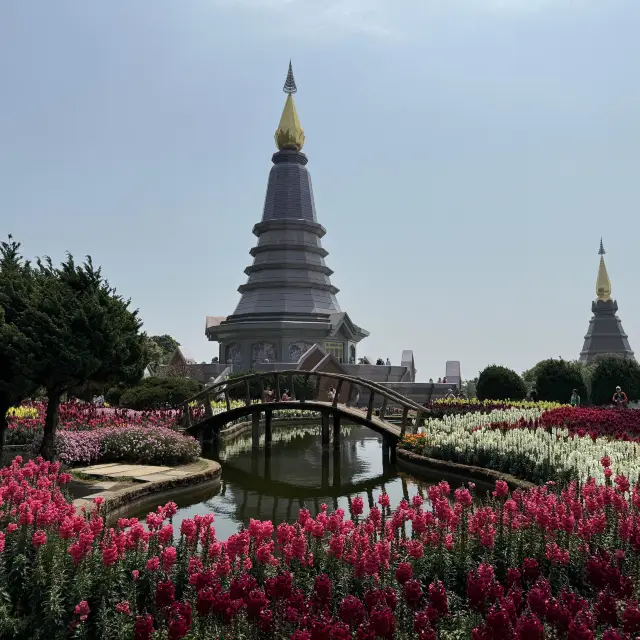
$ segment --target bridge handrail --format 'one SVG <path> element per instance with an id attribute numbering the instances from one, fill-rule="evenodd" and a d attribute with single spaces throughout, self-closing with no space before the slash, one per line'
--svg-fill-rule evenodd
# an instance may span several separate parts
<path id="1" fill-rule="evenodd" d="M 416 424 L 418 424 L 422 414 L 427 410 L 422 406 L 396 392 L 374 382 L 357 377 L 338 373 L 310 371 L 288 369 L 282 370 L 250 373 L 233 379 L 211 385 L 183 403 L 187 424 L 191 421 L 189 410 L 190 404 L 223 392 L 229 409 L 229 391 L 238 386 L 247 385 L 247 404 L 250 404 L 249 387 L 250 380 L 274 377 L 278 389 L 280 377 L 291 378 L 295 376 L 303 376 L 306 380 L 312 376 L 319 378 L 323 377 L 338 380 L 338 389 L 332 405 L 337 406 L 339 398 L 338 394 L 342 383 L 346 382 L 367 389 L 371 392 L 367 412 L 368 421 L 373 413 L 373 399 L 376 392 L 384 398 L 380 417 L 384 421 L 385 410 L 387 401 L 401 405 L 403 409 L 401 429 L 401 435 L 404 435 L 408 421 L 408 413 L 410 409 L 416 410 Z M 210 414 L 211 407 L 204 414 Z"/>
<path id="2" fill-rule="evenodd" d="M 255 372 L 229 379 L 210 385 L 184 402 L 190 404 L 204 397 L 230 390 L 243 384 L 247 381 L 253 379 L 268 378 L 276 376 L 285 377 L 295 376 L 324 377 L 350 382 L 377 392 L 381 395 L 386 396 L 390 399 L 397 400 L 399 404 L 407 405 L 411 408 L 424 412 L 425 408 L 412 400 L 395 391 L 377 383 L 354 376 L 329 372 L 321 372 L 298 370 L 279 370 L 264 372 Z"/>

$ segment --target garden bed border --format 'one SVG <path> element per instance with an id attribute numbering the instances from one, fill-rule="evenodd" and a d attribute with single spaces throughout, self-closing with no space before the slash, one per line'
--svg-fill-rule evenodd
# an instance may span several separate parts
<path id="1" fill-rule="evenodd" d="M 526 490 L 537 486 L 536 484 L 505 473 L 482 467 L 461 464 L 445 460 L 425 457 L 410 451 L 398 447 L 396 453 L 397 465 L 400 471 L 403 468 L 416 475 L 427 472 L 431 474 L 435 471 L 442 471 L 449 475 L 458 476 L 465 479 L 474 478 L 481 482 L 489 484 L 499 480 L 505 481 L 511 489 L 517 489 Z"/>

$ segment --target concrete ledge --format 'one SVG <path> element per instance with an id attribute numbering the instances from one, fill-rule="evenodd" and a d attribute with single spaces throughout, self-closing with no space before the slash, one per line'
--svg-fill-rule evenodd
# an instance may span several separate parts
<path id="1" fill-rule="evenodd" d="M 511 489 L 519 489 L 526 490 L 538 485 L 505 473 L 481 467 L 466 465 L 438 459 L 424 457 L 398 447 L 396 454 L 397 465 L 399 469 L 404 469 L 416 475 L 433 474 L 434 471 L 440 471 L 445 473 L 449 476 L 455 476 L 467 480 L 471 478 L 487 485 L 495 484 L 497 480 L 505 480 Z"/>
<path id="2" fill-rule="evenodd" d="M 221 466 L 213 460 L 198 458 L 201 468 L 185 475 L 151 482 L 141 482 L 118 491 L 111 492 L 107 491 L 101 508 L 103 515 L 112 515 L 116 512 L 128 510 L 134 507 L 139 507 L 146 502 L 156 501 L 155 506 L 164 500 L 168 500 L 171 496 L 185 492 L 195 486 L 210 484 L 214 486 L 219 482 L 221 471 Z M 90 511 L 94 506 L 92 497 L 75 499 L 73 503 L 78 510 L 84 506 L 86 511 Z"/>

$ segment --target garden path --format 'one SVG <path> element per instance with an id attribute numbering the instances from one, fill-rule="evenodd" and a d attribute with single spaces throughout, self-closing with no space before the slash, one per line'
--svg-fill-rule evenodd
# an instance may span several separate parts
<path id="1" fill-rule="evenodd" d="M 69 490 L 74 498 L 74 503 L 79 510 L 83 507 L 88 511 L 92 508 L 94 499 L 100 497 L 105 501 L 109 501 L 131 491 L 135 487 L 152 484 L 164 485 L 171 482 L 184 480 L 188 477 L 197 478 L 203 471 L 203 461 L 199 460 L 192 463 L 173 467 L 169 466 L 158 466 L 118 463 L 99 464 L 81 468 L 74 469 L 74 477 L 69 486 Z M 219 469 L 217 464 L 207 460 L 205 467 L 209 467 L 213 465 Z"/>

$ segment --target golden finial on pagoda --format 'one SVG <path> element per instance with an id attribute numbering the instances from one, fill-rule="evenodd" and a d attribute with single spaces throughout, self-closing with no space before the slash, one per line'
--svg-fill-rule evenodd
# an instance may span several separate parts
<path id="1" fill-rule="evenodd" d="M 601 238 L 599 251 L 600 259 L 596 286 L 597 300 L 606 301 L 611 300 L 611 283 L 609 279 L 604 259 L 605 250 L 604 249 L 602 240 Z"/>
<path id="2" fill-rule="evenodd" d="M 305 143 L 305 136 L 299 120 L 293 97 L 293 95 L 297 90 L 293 74 L 291 62 L 290 62 L 287 76 L 283 90 L 287 95 L 285 104 L 280 121 L 279 125 L 275 133 L 275 141 L 279 150 L 291 150 L 300 151 Z"/>

